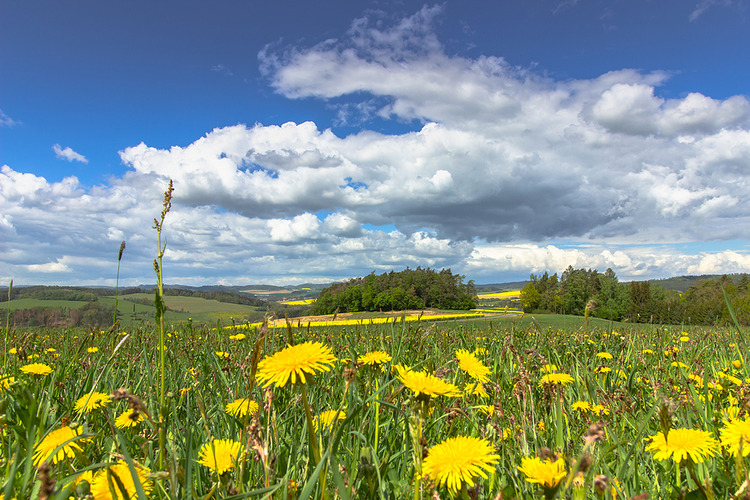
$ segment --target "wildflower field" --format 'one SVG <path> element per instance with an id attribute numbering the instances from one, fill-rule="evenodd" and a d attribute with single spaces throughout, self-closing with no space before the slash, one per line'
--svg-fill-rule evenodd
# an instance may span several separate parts
<path id="1" fill-rule="evenodd" d="M 434 499 L 439 498 L 748 498 L 750 375 L 747 371 L 744 338 L 736 329 L 641 326 L 603 323 L 556 328 L 529 319 L 471 320 L 448 323 L 422 321 L 318 327 L 292 324 L 274 329 L 260 326 L 214 329 L 193 327 L 167 328 L 162 344 L 157 330 L 145 327 L 128 330 L 6 330 L 0 400 L 2 431 L 0 462 L 4 479 L 0 492 L 3 498 L 290 498 Z"/>

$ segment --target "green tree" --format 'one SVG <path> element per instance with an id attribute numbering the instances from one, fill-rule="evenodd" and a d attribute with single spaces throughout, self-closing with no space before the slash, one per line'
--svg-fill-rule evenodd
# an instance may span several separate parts
<path id="1" fill-rule="evenodd" d="M 524 312 L 531 312 L 537 308 L 540 304 L 541 300 L 541 296 L 534 284 L 535 283 L 529 282 L 522 289 L 520 293 L 520 301 L 523 308 Z"/>

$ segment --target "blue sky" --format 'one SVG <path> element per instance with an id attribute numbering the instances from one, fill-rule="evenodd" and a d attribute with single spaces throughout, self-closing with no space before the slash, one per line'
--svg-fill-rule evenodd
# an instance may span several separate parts
<path id="1" fill-rule="evenodd" d="M 186 284 L 298 283 L 339 279 L 412 266 L 448 267 L 480 283 L 527 279 L 530 272 L 562 272 L 567 266 L 611 268 L 624 280 L 694 274 L 750 271 L 747 173 L 750 168 L 750 19 L 748 0 L 448 2 L 436 3 L 401 1 L 310 3 L 284 0 L 275 2 L 2 2 L 0 13 L 0 281 L 21 284 L 113 284 L 119 242 L 127 241 L 120 275 L 124 284 L 152 283 L 155 233 L 151 226 L 168 179 L 175 179 L 174 206 L 166 221 L 165 281 Z"/>

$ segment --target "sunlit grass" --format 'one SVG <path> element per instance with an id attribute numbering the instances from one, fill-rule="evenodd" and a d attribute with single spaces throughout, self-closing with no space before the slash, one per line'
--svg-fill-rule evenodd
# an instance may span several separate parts
<path id="1" fill-rule="evenodd" d="M 0 394 L 0 463 L 6 479 L 0 490 L 18 498 L 36 498 L 47 487 L 50 498 L 83 498 L 96 478 L 100 489 L 108 470 L 131 475 L 122 484 L 137 498 L 434 498 L 533 498 L 628 498 L 645 493 L 651 498 L 669 498 L 687 494 L 731 498 L 745 483 L 750 460 L 742 433 L 747 428 L 750 375 L 737 350 L 737 332 L 724 329 L 613 325 L 565 319 L 567 326 L 551 326 L 553 318 L 475 319 L 441 323 L 425 316 L 410 322 L 403 316 L 329 326 L 291 322 L 280 328 L 167 328 L 164 338 L 166 364 L 163 414 L 165 430 L 163 465 L 159 465 L 160 378 L 157 334 L 151 327 L 94 331 L 44 328 L 10 331 Z M 309 342 L 331 350 L 324 368 L 275 386 L 267 383 L 268 360 L 289 346 Z M 457 439 L 484 444 L 487 450 L 459 446 L 428 461 L 430 451 Z M 671 429 L 690 429 L 677 448 L 667 448 Z M 277 372 L 301 360 L 275 358 Z M 68 441 L 54 441 L 64 428 L 70 428 Z M 22 368 L 33 364 L 48 366 L 50 370 Z M 423 377 L 424 373 L 425 390 L 413 390 Z"/>

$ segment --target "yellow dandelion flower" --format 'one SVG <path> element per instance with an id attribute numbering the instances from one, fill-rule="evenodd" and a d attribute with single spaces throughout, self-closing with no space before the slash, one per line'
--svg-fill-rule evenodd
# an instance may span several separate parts
<path id="1" fill-rule="evenodd" d="M 216 439 L 203 445 L 199 453 L 199 458 L 198 463 L 205 466 L 220 475 L 232 469 L 244 460 L 245 449 L 241 443 L 227 439 Z"/>
<path id="2" fill-rule="evenodd" d="M 15 382 L 15 378 L 11 376 L 0 375 L 0 392 L 7 390 L 10 386 L 12 384 Z"/>
<path id="3" fill-rule="evenodd" d="M 377 365 L 384 364 L 391 361 L 392 357 L 388 354 L 382 351 L 374 351 L 365 354 L 359 357 L 357 361 L 365 365 Z"/>
<path id="4" fill-rule="evenodd" d="M 524 457 L 518 470 L 526 475 L 526 481 L 530 483 L 539 484 L 545 488 L 555 488 L 567 474 L 564 460 L 561 457 L 554 461 L 547 459 L 543 460 L 538 457 Z"/>
<path id="5" fill-rule="evenodd" d="M 731 455 L 736 456 L 740 454 L 740 446 L 741 448 L 741 454 L 743 457 L 750 454 L 750 417 L 747 417 L 743 420 L 736 419 L 726 423 L 724 427 L 720 432 L 721 445 L 727 449 Z"/>
<path id="6" fill-rule="evenodd" d="M 118 428 L 126 428 L 133 427 L 144 420 L 143 415 L 139 412 L 132 409 L 127 409 L 118 416 L 115 420 L 115 426 Z"/>
<path id="7" fill-rule="evenodd" d="M 244 333 L 240 333 L 233 335 L 229 336 L 229 339 L 238 341 L 243 340 L 247 337 L 246 336 Z"/>
<path id="8" fill-rule="evenodd" d="M 640 352 L 643 354 L 654 354 L 654 351 L 650 349 L 644 349 Z"/>
<path id="9" fill-rule="evenodd" d="M 603 416 L 608 415 L 610 414 L 610 410 L 604 406 L 600 404 L 596 404 L 598 405 L 594 405 L 591 409 L 592 413 L 594 413 L 599 416 Z"/>
<path id="10" fill-rule="evenodd" d="M 457 397 L 461 396 L 461 391 L 454 385 L 434 376 L 421 371 L 418 372 L 406 369 L 400 366 L 396 366 L 397 377 L 408 389 L 412 390 L 415 396 L 430 396 L 434 397 L 441 396 L 448 396 Z"/>
<path id="11" fill-rule="evenodd" d="M 474 395 L 482 397 L 488 397 L 488 394 L 482 384 L 477 382 L 471 383 L 472 382 L 465 384 L 464 391 L 467 394 Z"/>
<path id="12" fill-rule="evenodd" d="M 705 458 L 713 457 L 718 451 L 718 442 L 713 438 L 709 432 L 695 429 L 671 429 L 666 437 L 662 432 L 650 437 L 651 443 L 647 445 L 646 450 L 654 453 L 654 458 L 658 460 L 666 460 L 671 457 L 675 462 L 680 462 L 685 459 L 690 459 L 701 464 Z"/>
<path id="13" fill-rule="evenodd" d="M 216 350 L 215 355 L 220 358 L 225 359 L 229 358 L 229 353 L 222 351 L 217 351 Z"/>
<path id="14" fill-rule="evenodd" d="M 81 482 L 86 481 L 90 486 L 93 482 L 94 474 L 93 470 L 86 470 L 75 477 L 73 484 L 76 488 Z"/>
<path id="15" fill-rule="evenodd" d="M 305 384 L 306 380 L 305 373 L 310 374 L 320 371 L 329 371 L 336 360 L 329 347 L 320 342 L 308 342 L 288 347 L 260 361 L 256 378 L 266 386 L 273 384 L 279 387 L 285 386 L 290 380 L 292 384 L 300 383 Z"/>
<path id="16" fill-rule="evenodd" d="M 258 412 L 259 408 L 258 404 L 254 401 L 246 398 L 239 398 L 230 403 L 225 406 L 225 412 L 239 418 L 254 414 L 254 413 Z"/>
<path id="17" fill-rule="evenodd" d="M 707 385 L 710 389 L 718 391 L 722 391 L 725 389 L 724 388 L 720 383 L 710 382 Z"/>
<path id="18" fill-rule="evenodd" d="M 345 411 L 329 410 L 328 411 L 324 411 L 313 420 L 313 427 L 317 433 L 320 429 L 330 431 L 332 430 L 335 419 L 339 420 L 345 420 L 346 416 Z"/>
<path id="19" fill-rule="evenodd" d="M 538 430 L 542 433 L 544 433 L 545 429 L 546 429 L 545 424 L 543 421 L 539 421 L 537 424 L 537 426 Z"/>
<path id="20" fill-rule="evenodd" d="M 575 402 L 571 405 L 571 409 L 578 412 L 583 413 L 587 412 L 592 410 L 592 407 L 590 403 L 586 401 L 580 401 L 580 400 Z"/>
<path id="21" fill-rule="evenodd" d="M 16 348 L 12 348 L 8 350 L 8 354 L 17 354 L 17 350 Z"/>
<path id="22" fill-rule="evenodd" d="M 473 352 L 473 354 L 478 355 L 485 355 L 485 357 L 488 353 L 488 351 L 487 349 L 482 347 L 477 347 Z"/>
<path id="23" fill-rule="evenodd" d="M 734 368 L 737 369 L 741 368 L 742 364 L 743 363 L 739 360 L 733 360 L 732 363 L 731 363 Z"/>
<path id="24" fill-rule="evenodd" d="M 570 375 L 565 373 L 551 373 L 542 377 L 542 378 L 539 384 L 541 387 L 545 384 L 556 385 L 564 385 L 573 382 L 574 378 Z"/>
<path id="25" fill-rule="evenodd" d="M 44 376 L 53 372 L 52 368 L 45 364 L 39 363 L 33 363 L 22 366 L 20 369 L 22 373 Z"/>
<path id="26" fill-rule="evenodd" d="M 477 406 L 478 410 L 488 416 L 490 416 L 494 415 L 495 410 L 495 406 L 493 405 L 481 405 Z"/>
<path id="27" fill-rule="evenodd" d="M 130 470 L 128 463 L 121 461 L 99 471 L 94 475 L 93 480 L 90 484 L 90 492 L 96 500 L 129 500 L 138 498 L 136 486 L 136 480 L 140 483 L 145 493 L 150 494 L 153 488 L 153 483 L 148 477 L 151 471 L 147 468 L 134 464 L 135 474 L 135 480 Z"/>
<path id="28" fill-rule="evenodd" d="M 47 434 L 35 448 L 33 459 L 33 463 L 36 467 L 43 462 L 48 461 L 51 456 L 53 465 L 66 458 L 75 458 L 75 451 L 83 451 L 79 444 L 82 440 L 71 441 L 81 434 L 81 428 L 72 429 L 66 425 Z M 63 445 L 61 449 L 52 458 L 52 454 L 59 445 Z"/>
<path id="29" fill-rule="evenodd" d="M 74 407 L 74 411 L 77 413 L 87 413 L 91 411 L 105 406 L 112 401 L 110 394 L 101 392 L 93 392 L 86 394 L 77 400 Z"/>
<path id="30" fill-rule="evenodd" d="M 597 357 L 603 359 L 613 359 L 613 355 L 607 352 L 600 352 L 596 354 Z"/>
<path id="31" fill-rule="evenodd" d="M 541 369 L 541 371 L 548 374 L 553 373 L 558 371 L 558 367 L 556 365 L 552 364 L 545 364 Z"/>
<path id="32" fill-rule="evenodd" d="M 95 353 L 99 351 L 99 348 L 97 347 L 89 347 L 88 349 L 87 347 L 87 352 L 90 353 Z"/>
<path id="33" fill-rule="evenodd" d="M 687 378 L 694 383 L 694 385 L 699 389 L 703 389 L 704 385 L 703 377 L 700 376 L 695 374 L 689 374 Z"/>
<path id="34" fill-rule="evenodd" d="M 488 382 L 489 380 L 490 369 L 485 365 L 471 353 L 466 350 L 461 349 L 456 351 L 456 356 L 459 362 L 460 369 L 474 379 L 483 382 Z"/>
<path id="35" fill-rule="evenodd" d="M 725 423 L 733 421 L 737 419 L 741 410 L 738 406 L 733 405 L 721 410 L 722 419 Z"/>
<path id="36" fill-rule="evenodd" d="M 572 486 L 575 488 L 583 488 L 585 485 L 585 476 L 582 472 L 578 472 L 572 481 Z"/>
<path id="37" fill-rule="evenodd" d="M 423 473 L 431 478 L 441 487 L 447 486 L 451 493 L 455 494 L 462 489 L 462 485 L 466 484 L 469 488 L 474 486 L 474 479 L 478 476 L 488 479 L 488 472 L 492 472 L 499 458 L 489 441 L 474 437 L 460 437 L 450 438 L 430 448 L 428 454 L 423 463 Z"/>
<path id="38" fill-rule="evenodd" d="M 718 376 L 721 378 L 725 379 L 733 384 L 737 386 L 741 386 L 742 384 L 742 380 L 732 375 L 727 374 L 719 371 Z"/>
<path id="39" fill-rule="evenodd" d="M 612 370 L 613 369 L 608 366 L 597 366 L 594 372 L 602 374 L 611 372 Z"/>

